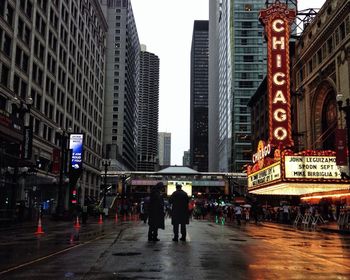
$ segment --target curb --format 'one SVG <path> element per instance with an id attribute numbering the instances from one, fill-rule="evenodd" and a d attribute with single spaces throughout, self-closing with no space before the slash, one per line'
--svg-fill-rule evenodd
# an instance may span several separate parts
<path id="1" fill-rule="evenodd" d="M 325 232 L 329 232 L 341 234 L 345 235 L 350 234 L 350 230 L 335 229 L 331 228 L 324 227 L 320 227 L 321 230 Z"/>

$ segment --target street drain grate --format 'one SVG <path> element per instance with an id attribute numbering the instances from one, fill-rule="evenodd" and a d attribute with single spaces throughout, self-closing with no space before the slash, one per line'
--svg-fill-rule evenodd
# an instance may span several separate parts
<path id="1" fill-rule="evenodd" d="M 130 256 L 141 255 L 141 253 L 137 252 L 121 252 L 119 253 L 114 253 L 113 256 Z"/>
<path id="2" fill-rule="evenodd" d="M 248 240 L 239 239 L 235 239 L 233 238 L 228 240 L 241 242 L 245 242 Z"/>

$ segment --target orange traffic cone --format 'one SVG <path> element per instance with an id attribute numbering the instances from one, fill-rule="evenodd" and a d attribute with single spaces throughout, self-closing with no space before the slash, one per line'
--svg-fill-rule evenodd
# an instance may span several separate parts
<path id="1" fill-rule="evenodd" d="M 115 222 L 118 222 L 118 214 L 116 212 L 115 218 Z"/>
<path id="2" fill-rule="evenodd" d="M 77 215 L 76 220 L 76 222 L 74 226 L 76 228 L 80 228 L 79 218 Z"/>
<path id="3" fill-rule="evenodd" d="M 103 224 L 103 221 L 102 214 L 100 214 L 98 224 Z"/>
<path id="4" fill-rule="evenodd" d="M 37 234 L 44 234 L 43 230 L 42 229 L 41 217 L 39 216 L 38 224 L 37 229 L 38 230 L 34 233 Z"/>

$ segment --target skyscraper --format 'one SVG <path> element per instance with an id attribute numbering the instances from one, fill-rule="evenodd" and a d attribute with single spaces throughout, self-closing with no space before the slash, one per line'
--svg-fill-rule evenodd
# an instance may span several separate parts
<path id="1" fill-rule="evenodd" d="M 106 59 L 106 90 L 104 108 L 104 114 L 105 118 L 104 125 L 104 154 L 105 158 L 116 159 L 125 165 L 127 169 L 136 170 L 137 164 L 137 133 L 139 93 L 138 85 L 139 81 L 140 45 L 136 25 L 130 0 L 114 0 L 112 1 L 100 0 L 101 5 L 108 23 L 108 29 Z"/>
<path id="2" fill-rule="evenodd" d="M 208 172 L 208 57 L 209 59 L 208 48 L 209 36 L 208 31 L 209 23 L 207 20 L 199 21 L 194 21 L 191 52 L 191 81 L 190 116 L 190 155 L 191 167 L 199 171 L 204 172 Z"/>
<path id="3" fill-rule="evenodd" d="M 214 106 L 210 116 L 210 130 L 215 132 L 210 134 L 210 161 L 214 161 L 210 167 L 218 169 L 213 171 L 233 171 L 240 172 L 245 164 L 250 162 L 251 152 L 251 142 L 250 113 L 247 106 L 249 100 L 256 90 L 266 74 L 266 46 L 263 35 L 263 29 L 258 19 L 258 13 L 264 7 L 265 1 L 261 0 L 218 0 L 210 4 L 211 36 L 211 40 L 215 40 L 219 43 L 210 42 L 210 55 L 214 55 L 210 63 L 211 74 L 210 87 L 210 105 Z M 214 138 L 216 130 L 219 138 Z M 218 85 L 218 90 L 213 86 Z M 218 81 L 213 80 L 217 77 Z"/>
<path id="4" fill-rule="evenodd" d="M 140 73 L 139 112 L 138 135 L 138 151 L 137 170 L 144 171 L 156 171 L 156 167 L 158 163 L 158 124 L 159 102 L 159 58 L 154 54 L 146 51 L 146 46 L 141 45 L 140 62 Z"/>
<path id="5" fill-rule="evenodd" d="M 170 166 L 171 164 L 171 133 L 165 132 L 159 132 L 158 135 L 158 147 L 159 161 L 159 165 L 162 166 Z"/>
<path id="6" fill-rule="evenodd" d="M 190 151 L 188 150 L 189 151 L 184 151 L 182 162 L 182 165 L 185 166 L 190 166 Z"/>
<path id="7" fill-rule="evenodd" d="M 219 104 L 218 100 L 219 78 L 219 62 L 219 34 L 218 30 L 219 26 L 219 1 L 209 1 L 209 47 L 208 74 L 209 78 L 208 83 L 208 171 L 212 172 L 219 170 L 219 160 L 217 146 L 219 142 L 219 132 L 218 112 Z"/>

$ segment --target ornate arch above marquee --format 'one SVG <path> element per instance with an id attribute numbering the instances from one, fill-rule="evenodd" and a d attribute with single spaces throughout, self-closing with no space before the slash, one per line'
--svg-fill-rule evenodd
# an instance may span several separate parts
<path id="1" fill-rule="evenodd" d="M 334 149 L 334 140 L 335 130 L 337 126 L 337 113 L 336 92 L 336 88 L 334 82 L 330 78 L 326 78 L 317 86 L 314 92 L 311 103 L 311 116 L 310 120 L 312 129 L 312 148 L 317 150 L 328 149 Z"/>

